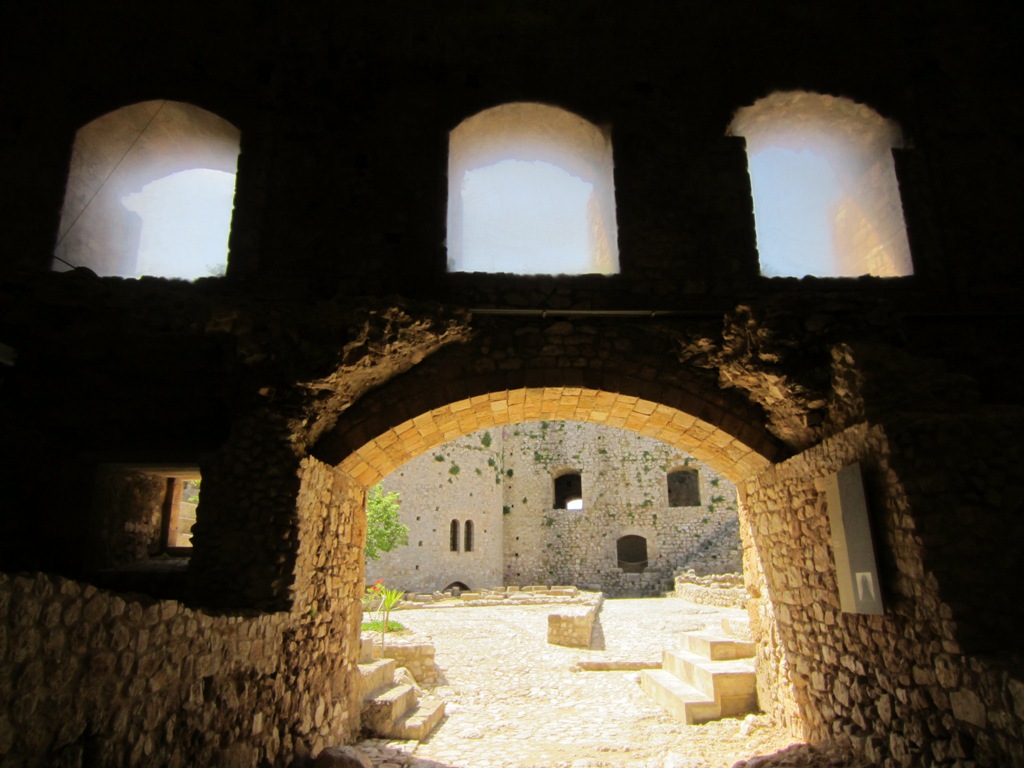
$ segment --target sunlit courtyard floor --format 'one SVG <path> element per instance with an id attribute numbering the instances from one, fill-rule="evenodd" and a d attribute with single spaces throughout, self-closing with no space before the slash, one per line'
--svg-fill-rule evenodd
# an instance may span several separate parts
<path id="1" fill-rule="evenodd" d="M 577 671 L 580 660 L 660 661 L 662 648 L 675 646 L 682 630 L 719 629 L 723 616 L 743 616 L 740 610 L 712 608 L 670 598 L 607 600 L 602 608 L 591 649 L 571 649 L 546 643 L 548 606 L 441 607 L 397 612 L 394 617 L 435 646 L 437 663 L 445 678 L 429 693 L 447 701 L 447 716 L 424 743 L 365 741 L 359 745 L 378 766 L 424 768 L 488 768 L 510 766 L 522 768 L 594 768 L 626 766 L 633 768 L 716 768 L 794 747 L 794 739 L 762 715 L 744 725 L 743 719 L 729 719 L 690 727 L 670 717 L 640 689 L 637 672 L 610 671 L 602 672 Z M 819 754 L 807 762 L 807 747 L 793 749 L 762 765 L 853 765 Z"/>

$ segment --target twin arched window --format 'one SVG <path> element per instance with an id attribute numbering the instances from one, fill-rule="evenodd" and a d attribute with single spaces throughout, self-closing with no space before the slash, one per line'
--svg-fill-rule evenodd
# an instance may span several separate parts
<path id="1" fill-rule="evenodd" d="M 76 134 L 52 267 L 58 271 L 85 266 L 102 276 L 138 277 L 145 275 L 190 279 L 225 273 L 239 143 L 239 131 L 227 121 L 199 107 L 172 101 L 148 101 L 125 107 L 102 116 L 82 127 Z"/>
<path id="2" fill-rule="evenodd" d="M 474 525 L 472 520 L 466 520 L 463 532 L 462 544 L 464 552 L 472 552 L 474 549 Z M 452 519 L 450 523 L 450 552 L 458 552 L 460 545 L 460 524 L 458 519 Z"/>

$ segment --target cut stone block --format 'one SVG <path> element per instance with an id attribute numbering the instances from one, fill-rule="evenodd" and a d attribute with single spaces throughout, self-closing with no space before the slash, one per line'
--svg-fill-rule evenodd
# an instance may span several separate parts
<path id="1" fill-rule="evenodd" d="M 397 662 L 393 659 L 382 659 L 374 662 L 360 664 L 359 668 L 361 680 L 361 698 L 366 699 L 369 694 L 384 687 L 393 681 Z"/>
<path id="2" fill-rule="evenodd" d="M 443 717 L 445 712 L 445 702 L 441 700 L 425 700 L 415 706 L 407 713 L 396 721 L 386 734 L 387 738 L 422 741 L 433 730 Z"/>
<path id="3" fill-rule="evenodd" d="M 384 734 L 388 733 L 396 721 L 413 708 L 416 703 L 416 691 L 412 686 L 405 684 L 399 685 L 389 685 L 374 692 L 364 702 L 362 709 L 362 723 L 364 728 L 379 734 Z"/>
<path id="4" fill-rule="evenodd" d="M 724 660 L 743 659 L 752 657 L 756 651 L 754 643 L 731 638 L 723 638 L 710 633 L 694 632 L 687 632 L 682 635 L 682 649 L 710 660 Z"/>
<path id="5" fill-rule="evenodd" d="M 641 671 L 641 687 L 646 693 L 675 718 L 687 724 L 698 724 L 717 719 L 721 716 L 720 707 L 704 693 L 685 683 L 670 673 L 659 669 Z"/>
<path id="6" fill-rule="evenodd" d="M 757 709 L 756 681 L 753 662 L 749 659 L 713 661 L 683 650 L 665 650 L 663 657 L 663 670 L 675 676 L 688 685 L 700 691 L 716 702 L 720 709 L 720 717 L 728 717 L 746 713 Z"/>

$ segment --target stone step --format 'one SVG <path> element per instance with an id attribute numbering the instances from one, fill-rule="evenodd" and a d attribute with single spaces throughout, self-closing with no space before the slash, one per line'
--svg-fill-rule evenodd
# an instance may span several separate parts
<path id="1" fill-rule="evenodd" d="M 427 737 L 445 715 L 445 701 L 435 699 L 424 699 L 402 717 L 395 721 L 386 734 L 386 738 L 421 741 Z"/>
<path id="2" fill-rule="evenodd" d="M 707 632 L 687 632 L 682 635 L 681 647 L 685 650 L 710 660 L 727 660 L 751 658 L 755 652 L 755 645 L 751 642 L 747 642 L 733 638 L 726 638 Z"/>
<path id="3" fill-rule="evenodd" d="M 663 653 L 663 670 L 673 675 L 715 701 L 719 708 L 721 717 L 730 717 L 757 710 L 756 678 L 753 659 L 711 660 L 684 650 L 666 649 Z"/>
<path id="4" fill-rule="evenodd" d="M 362 708 L 362 722 L 363 728 L 381 735 L 388 733 L 395 723 L 415 706 L 417 701 L 417 693 L 411 685 L 405 684 L 388 684 L 372 693 L 364 702 Z"/>
<path id="5" fill-rule="evenodd" d="M 726 637 L 740 640 L 746 642 L 753 642 L 753 638 L 751 630 L 749 617 L 724 617 L 721 622 L 721 628 L 723 633 Z"/>
<path id="6" fill-rule="evenodd" d="M 382 659 L 366 663 L 358 664 L 361 680 L 360 697 L 365 700 L 371 693 L 380 689 L 393 682 L 397 663 L 395 659 Z"/>
<path id="7" fill-rule="evenodd" d="M 372 638 L 365 638 L 361 638 L 359 663 L 368 663 L 373 661 L 374 642 Z"/>
<path id="8" fill-rule="evenodd" d="M 656 702 L 678 720 L 687 724 L 701 724 L 721 717 L 720 708 L 716 702 L 700 691 L 682 681 L 670 673 L 660 669 L 641 671 L 641 688 Z"/>

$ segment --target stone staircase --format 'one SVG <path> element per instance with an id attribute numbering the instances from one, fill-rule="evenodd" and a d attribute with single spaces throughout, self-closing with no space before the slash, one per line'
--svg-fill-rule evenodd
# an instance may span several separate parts
<path id="1" fill-rule="evenodd" d="M 359 668 L 361 676 L 362 705 L 361 716 L 363 729 L 381 738 L 422 741 L 442 719 L 445 711 L 445 702 L 437 699 L 419 699 L 419 693 L 412 684 L 395 681 L 396 661 L 391 659 L 372 660 L 372 644 L 364 641 Z"/>
<path id="2" fill-rule="evenodd" d="M 680 649 L 664 649 L 662 668 L 641 671 L 641 687 L 646 693 L 677 719 L 688 724 L 698 724 L 725 717 L 732 717 L 758 710 L 754 669 L 754 644 L 744 640 L 722 637 L 706 632 L 683 633 Z"/>

